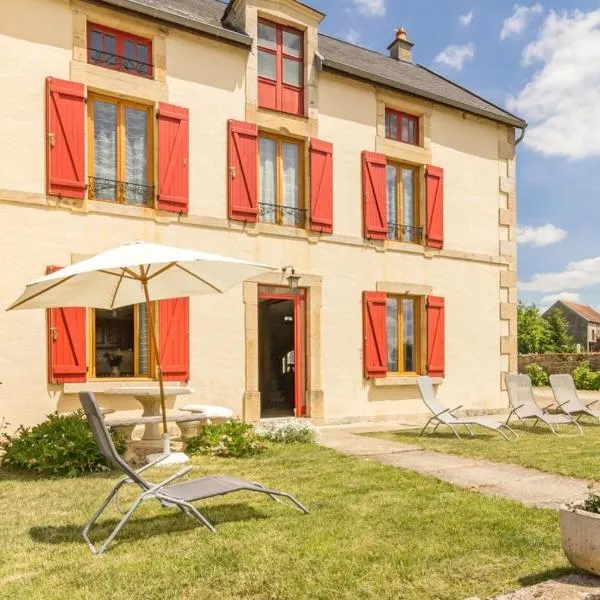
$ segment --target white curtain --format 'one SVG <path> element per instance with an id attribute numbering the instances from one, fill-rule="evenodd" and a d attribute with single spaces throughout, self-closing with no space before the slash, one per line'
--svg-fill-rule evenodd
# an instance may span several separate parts
<path id="1" fill-rule="evenodd" d="M 398 298 L 389 297 L 386 302 L 386 318 L 387 340 L 387 350 L 388 372 L 399 372 L 398 357 L 398 350 L 399 346 L 398 341 Z"/>
<path id="2" fill-rule="evenodd" d="M 402 210 L 403 216 L 402 221 L 402 225 L 410 227 L 415 227 L 414 202 L 414 195 L 415 191 L 414 186 L 414 177 L 415 171 L 411 169 L 402 169 Z M 410 229 L 402 233 L 404 241 L 416 241 L 414 230 Z"/>
<path id="3" fill-rule="evenodd" d="M 276 188 L 276 170 L 277 148 L 277 142 L 269 138 L 260 138 L 259 143 L 260 165 L 260 171 L 259 175 L 260 183 L 260 220 L 266 222 L 275 222 Z"/>
<path id="4" fill-rule="evenodd" d="M 94 159 L 95 197 L 103 199 L 116 201 L 117 158 L 117 105 L 97 100 L 94 103 Z"/>
<path id="5" fill-rule="evenodd" d="M 416 355 L 415 332 L 415 301 L 412 299 L 402 299 L 403 342 L 404 346 L 404 359 L 403 372 L 412 372 L 416 371 Z"/>
<path id="6" fill-rule="evenodd" d="M 283 196 L 281 204 L 284 208 L 287 207 L 295 209 L 299 208 L 299 171 L 298 167 L 299 159 L 299 148 L 297 144 L 282 143 L 283 161 Z M 283 224 L 298 225 L 299 214 L 294 211 L 287 211 L 283 210 Z"/>
<path id="7" fill-rule="evenodd" d="M 388 239 L 396 239 L 397 235 L 396 225 L 398 222 L 398 205 L 397 201 L 398 195 L 398 172 L 397 167 L 388 164 L 386 168 L 387 182 L 387 210 L 388 214 L 387 218 L 388 222 Z"/>
<path id="8" fill-rule="evenodd" d="M 138 373 L 145 376 L 149 375 L 149 350 L 150 352 L 149 341 L 148 316 L 147 309 L 145 304 L 138 304 L 138 311 Z"/>
<path id="9" fill-rule="evenodd" d="M 125 202 L 129 204 L 142 205 L 147 204 L 148 198 L 147 182 L 148 166 L 147 130 L 147 111 L 131 108 L 125 108 L 125 180 L 127 184 L 125 194 Z"/>

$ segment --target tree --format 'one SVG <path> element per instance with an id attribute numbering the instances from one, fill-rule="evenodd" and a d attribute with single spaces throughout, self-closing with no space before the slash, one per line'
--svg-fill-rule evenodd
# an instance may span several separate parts
<path id="1" fill-rule="evenodd" d="M 575 352 L 576 347 L 573 339 L 568 330 L 568 324 L 562 309 L 556 306 L 545 318 L 548 324 L 549 336 L 549 352 L 570 353 Z"/>
<path id="2" fill-rule="evenodd" d="M 540 313 L 539 310 L 535 304 L 527 305 L 519 301 L 517 312 L 518 353 L 522 354 L 536 354 L 549 352 L 551 344 L 551 335 L 549 323 Z"/>

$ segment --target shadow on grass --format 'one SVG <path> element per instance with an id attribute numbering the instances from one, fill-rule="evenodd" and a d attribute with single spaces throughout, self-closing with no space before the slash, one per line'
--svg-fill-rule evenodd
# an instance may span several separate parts
<path id="1" fill-rule="evenodd" d="M 175 509 L 168 514 L 164 514 L 143 518 L 136 518 L 135 514 L 117 536 L 119 540 L 133 540 L 163 535 L 171 533 L 205 528 L 201 522 L 186 515 Z M 200 508 L 201 512 L 215 526 L 228 522 L 246 521 L 269 518 L 268 516 L 244 503 L 234 503 L 225 505 Z M 81 543 L 83 540 L 82 536 L 83 524 L 70 524 L 66 525 L 52 525 L 33 527 L 29 530 L 30 537 L 37 542 L 54 545 L 58 544 Z M 98 522 L 93 528 L 91 537 L 95 540 L 105 539 L 112 531 L 120 520 L 116 518 L 111 518 Z"/>
<path id="2" fill-rule="evenodd" d="M 560 567 L 559 568 L 551 569 L 532 574 L 519 578 L 519 583 L 524 587 L 533 586 L 546 581 L 558 579 L 578 573 L 573 567 Z"/>
<path id="3" fill-rule="evenodd" d="M 0 470 L 0 481 L 10 482 L 11 481 L 21 482 L 32 481 L 59 481 L 76 482 L 86 479 L 113 480 L 115 481 L 123 475 L 121 471 L 116 470 L 109 470 L 91 473 L 85 473 L 74 477 L 70 477 L 62 475 L 53 475 L 13 468 L 3 467 Z"/>

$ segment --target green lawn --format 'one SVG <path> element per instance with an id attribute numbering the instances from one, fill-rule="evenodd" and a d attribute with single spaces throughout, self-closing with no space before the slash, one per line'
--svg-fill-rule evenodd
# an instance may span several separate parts
<path id="1" fill-rule="evenodd" d="M 253 479 L 294 493 L 313 510 L 308 517 L 266 499 L 240 494 L 200 504 L 219 531 L 214 535 L 174 510 L 160 509 L 156 503 L 146 503 L 103 557 L 93 557 L 79 535 L 83 524 L 117 477 L 113 475 L 51 480 L 19 476 L 0 471 L 0 597 L 12 599 L 204 599 L 293 600 L 304 599 L 456 599 L 500 593 L 569 570 L 560 548 L 557 514 L 550 511 L 528 508 L 514 502 L 489 497 L 395 468 L 348 457 L 318 446 L 272 447 L 265 455 L 248 460 L 194 458 L 196 475 L 221 472 Z M 97 536 L 108 531 L 106 525 L 115 522 L 114 512 L 100 524 Z M 162 478 L 165 470 L 150 474 Z"/>
<path id="2" fill-rule="evenodd" d="M 404 443 L 413 444 L 425 449 L 474 458 L 481 458 L 503 463 L 516 464 L 558 474 L 586 479 L 600 479 L 600 424 L 596 421 L 580 419 L 584 435 L 577 435 L 576 430 L 573 426 L 565 425 L 560 427 L 561 436 L 557 437 L 551 434 L 547 426 L 532 428 L 511 424 L 520 437 L 518 442 L 506 442 L 497 434 L 475 427 L 476 436 L 471 438 L 463 427 L 458 429 L 463 439 L 457 439 L 447 427 L 440 426 L 435 434 L 419 437 L 420 430 L 404 430 L 396 432 L 370 433 L 369 437 L 376 437 Z"/>

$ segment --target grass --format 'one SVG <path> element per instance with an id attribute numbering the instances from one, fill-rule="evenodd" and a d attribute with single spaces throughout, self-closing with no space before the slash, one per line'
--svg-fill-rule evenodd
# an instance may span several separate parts
<path id="1" fill-rule="evenodd" d="M 370 436 L 418 446 L 424 449 L 474 458 L 488 459 L 492 461 L 519 465 L 538 469 L 542 471 L 585 479 L 600 479 L 600 466 L 597 459 L 600 454 L 600 424 L 596 421 L 580 419 L 584 435 L 577 435 L 574 426 L 566 425 L 560 427 L 560 438 L 551 434 L 547 426 L 531 428 L 510 424 L 520 437 L 518 442 L 506 442 L 497 434 L 475 427 L 475 437 L 470 437 L 464 428 L 459 429 L 462 439 L 457 439 L 447 427 L 440 426 L 435 434 L 419 437 L 420 430 L 404 430 L 395 432 L 375 433 L 367 434 Z"/>
<path id="2" fill-rule="evenodd" d="M 308 517 L 266 499 L 242 494 L 200 503 L 205 513 L 218 527 L 215 535 L 174 510 L 160 509 L 156 503 L 146 503 L 103 557 L 93 557 L 80 537 L 80 530 L 116 478 L 116 474 L 49 480 L 0 472 L 0 598 L 21 599 L 172 599 L 248 600 L 455 599 L 477 595 L 483 598 L 569 570 L 561 551 L 557 515 L 551 511 L 528 508 L 512 501 L 488 497 L 403 470 L 345 456 L 318 446 L 271 447 L 266 454 L 247 460 L 195 458 L 195 475 L 223 472 L 255 480 L 295 493 L 313 512 Z M 99 539 L 115 521 L 116 513 L 111 511 L 99 524 L 94 539 Z M 162 470 L 150 474 L 156 479 L 167 476 Z"/>

